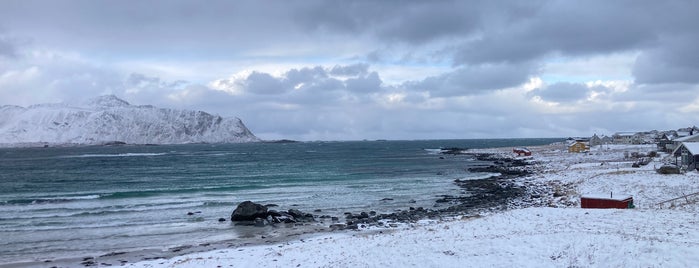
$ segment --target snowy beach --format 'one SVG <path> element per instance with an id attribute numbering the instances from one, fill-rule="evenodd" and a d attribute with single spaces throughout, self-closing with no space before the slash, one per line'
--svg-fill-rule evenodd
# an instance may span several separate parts
<path id="1" fill-rule="evenodd" d="M 509 203 L 510 209 L 502 212 L 486 212 L 481 215 L 438 221 L 427 220 L 394 228 L 376 228 L 309 235 L 279 243 L 235 247 L 183 255 L 167 259 L 159 259 L 124 264 L 129 267 L 404 267 L 453 267 L 476 266 L 499 267 L 689 267 L 699 262 L 699 230 L 696 204 L 689 197 L 659 205 L 661 202 L 699 191 L 699 173 L 693 171 L 678 175 L 662 175 L 655 172 L 665 154 L 661 154 L 647 165 L 636 168 L 631 167 L 635 160 L 625 156 L 635 152 L 646 153 L 655 149 L 654 145 L 612 145 L 592 148 L 590 153 L 568 153 L 563 145 L 530 147 L 533 153 L 530 159 L 535 162 L 538 172 L 517 180 L 528 188 L 527 201 Z M 580 209 L 580 195 L 606 193 L 633 194 L 636 209 Z M 512 155 L 510 148 L 469 151 Z M 93 262 L 99 264 L 101 259 L 97 258 Z"/>

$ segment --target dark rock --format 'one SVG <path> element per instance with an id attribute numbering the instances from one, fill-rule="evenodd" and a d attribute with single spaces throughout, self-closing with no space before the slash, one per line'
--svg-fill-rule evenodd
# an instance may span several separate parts
<path id="1" fill-rule="evenodd" d="M 278 217 L 282 216 L 282 213 L 278 211 L 274 210 L 268 210 L 267 215 L 270 216 L 274 217 Z"/>
<path id="2" fill-rule="evenodd" d="M 306 222 L 315 221 L 314 215 L 309 213 L 305 213 L 297 209 L 289 209 L 287 214 L 294 218 L 296 222 Z"/>
<path id="3" fill-rule="evenodd" d="M 267 207 L 254 203 L 250 201 L 241 202 L 233 212 L 231 216 L 231 221 L 252 221 L 258 218 L 266 218 L 268 213 Z"/>
<path id="4" fill-rule="evenodd" d="M 369 214 L 365 212 L 361 212 L 360 215 L 357 216 L 358 219 L 362 219 L 369 218 Z"/>
<path id="5" fill-rule="evenodd" d="M 272 207 L 278 207 L 278 205 L 276 204 L 266 204 L 265 207 L 269 207 L 267 208 Z"/>
<path id="6" fill-rule="evenodd" d="M 266 219 L 259 218 L 255 218 L 254 221 L 254 226 L 259 227 L 263 227 L 267 225 L 268 223 Z"/>
<path id="7" fill-rule="evenodd" d="M 395 199 L 392 198 L 384 198 L 379 201 L 391 201 Z"/>
<path id="8" fill-rule="evenodd" d="M 339 218 L 337 217 L 331 217 L 331 219 L 334 223 L 335 222 L 339 221 Z"/>
<path id="9" fill-rule="evenodd" d="M 279 212 L 280 215 L 276 217 L 273 217 L 275 223 L 295 223 L 297 222 L 299 218 L 293 216 L 293 215 L 283 212 Z"/>
<path id="10" fill-rule="evenodd" d="M 307 214 L 304 213 L 297 209 L 289 209 L 287 213 L 296 218 L 302 218 L 306 217 Z"/>
<path id="11" fill-rule="evenodd" d="M 219 218 L 218 221 L 220 222 L 224 222 L 227 220 L 224 218 Z"/>

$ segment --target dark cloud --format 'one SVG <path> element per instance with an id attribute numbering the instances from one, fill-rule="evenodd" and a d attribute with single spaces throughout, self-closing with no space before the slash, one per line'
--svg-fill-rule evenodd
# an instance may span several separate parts
<path id="1" fill-rule="evenodd" d="M 272 76 L 266 73 L 253 72 L 246 78 L 242 84 L 246 89 L 246 91 L 256 94 L 278 94 L 285 93 L 291 89 L 283 81 Z"/>
<path id="2" fill-rule="evenodd" d="M 637 59 L 633 68 L 633 74 L 635 78 L 635 82 L 641 84 L 683 83 L 690 84 L 695 84 L 699 83 L 699 34 L 692 34 L 665 40 L 664 45 L 656 48 L 644 51 Z"/>
<path id="3" fill-rule="evenodd" d="M 4 57 L 13 58 L 17 56 L 17 52 L 15 46 L 15 45 L 9 38 L 4 36 L 0 33 L 0 57 Z"/>
<path id="4" fill-rule="evenodd" d="M 530 92 L 529 91 L 530 96 L 538 96 L 547 101 L 560 102 L 570 102 L 580 100 L 585 98 L 589 94 L 590 90 L 586 85 L 578 83 L 559 82 L 545 87 L 536 89 Z"/>
<path id="5" fill-rule="evenodd" d="M 257 49 L 270 46 L 280 40 L 297 41 L 304 40 L 288 15 L 293 6 L 284 2 L 261 4 L 256 1 L 209 1 L 204 5 L 195 1 L 140 1 L 127 3 L 115 1 L 96 2 L 92 1 L 44 1 L 27 0 L 0 3 L 0 25 L 11 25 L 7 30 L 16 34 L 24 34 L 42 44 L 50 44 L 54 47 L 65 49 L 76 49 L 107 57 L 114 53 L 126 53 L 136 57 L 177 54 L 179 58 L 202 57 L 212 58 L 239 52 L 243 49 Z"/>
<path id="6" fill-rule="evenodd" d="M 670 107 L 677 106 L 681 106 L 682 104 L 692 100 L 692 97 L 686 97 L 689 96 L 695 96 L 694 92 L 699 92 L 699 85 L 690 85 L 682 83 L 664 83 L 660 84 L 631 84 L 627 91 L 615 93 L 610 96 L 610 99 L 616 102 L 655 102 Z"/>
<path id="7" fill-rule="evenodd" d="M 458 48 L 455 57 L 455 64 L 475 64 L 487 62 L 509 62 L 530 61 L 554 53 L 560 53 L 564 55 L 593 55 L 599 53 L 610 53 L 641 48 L 648 45 L 657 38 L 649 17 L 655 16 L 654 9 L 642 8 L 645 3 L 636 1 L 631 2 L 619 1 L 602 4 L 591 2 L 547 1 L 528 15 L 506 21 L 487 25 L 479 38 L 466 42 Z"/>
<path id="8" fill-rule="evenodd" d="M 404 85 L 411 90 L 429 91 L 432 96 L 444 97 L 453 96 L 459 96 L 479 94 L 494 90 L 517 86 L 527 82 L 530 76 L 537 71 L 535 66 L 526 62 L 525 64 L 485 64 L 473 66 L 464 66 L 459 68 L 452 72 L 436 76 L 429 77 L 421 81 L 413 82 L 408 82 Z"/>
<path id="9" fill-rule="evenodd" d="M 300 84 L 315 85 L 325 84 L 324 81 L 329 79 L 329 74 L 324 68 L 320 66 L 315 67 L 311 68 L 292 69 L 286 72 L 283 77 L 278 80 L 285 84 L 285 87 L 292 88 L 299 86 Z"/>
<path id="10" fill-rule="evenodd" d="M 372 72 L 367 75 L 355 78 L 351 78 L 345 81 L 346 89 L 352 92 L 377 92 L 381 90 L 382 81 L 377 72 Z"/>
<path id="11" fill-rule="evenodd" d="M 369 65 L 365 63 L 356 63 L 358 64 L 346 65 L 336 65 L 330 70 L 330 74 L 337 76 L 356 76 L 366 74 L 368 71 Z"/>

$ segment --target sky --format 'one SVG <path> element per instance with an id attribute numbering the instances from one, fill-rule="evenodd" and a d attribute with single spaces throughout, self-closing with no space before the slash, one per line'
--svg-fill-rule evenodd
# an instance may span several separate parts
<path id="1" fill-rule="evenodd" d="M 280 1 L 66 1 L 0 0 L 0 106 L 67 102 L 111 93 L 133 104 L 196 110 L 241 118 L 251 131 L 263 139 L 328 140 L 399 139 L 510 138 L 609 135 L 619 131 L 667 130 L 696 125 L 699 117 L 699 1 L 560 1 L 556 0 L 506 1 Z"/>

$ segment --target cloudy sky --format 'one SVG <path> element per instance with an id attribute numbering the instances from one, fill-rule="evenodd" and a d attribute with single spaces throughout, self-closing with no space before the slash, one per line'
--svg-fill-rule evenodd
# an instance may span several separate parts
<path id="1" fill-rule="evenodd" d="M 151 104 L 162 107 L 194 109 L 227 116 L 239 116 L 253 132 L 263 139 L 331 140 L 480 138 L 491 137 L 561 137 L 656 129 L 675 129 L 699 123 L 699 1 L 326 1 L 49 1 L 1 0 L 0 5 L 0 105 L 22 105 L 69 101 L 112 93 L 134 104 Z"/>

